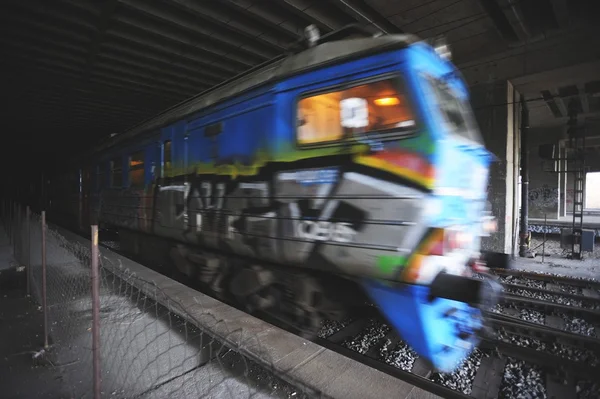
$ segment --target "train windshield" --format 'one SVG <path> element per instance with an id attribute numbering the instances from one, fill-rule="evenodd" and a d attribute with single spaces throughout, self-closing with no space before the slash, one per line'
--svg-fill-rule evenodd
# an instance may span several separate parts
<path id="1" fill-rule="evenodd" d="M 442 114 L 446 127 L 453 135 L 457 135 L 475 142 L 482 143 L 483 141 L 478 131 L 474 118 L 472 114 L 470 105 L 467 99 L 462 99 L 457 96 L 452 88 L 445 82 L 438 79 L 429 78 L 427 80 L 434 94 L 434 105 Z"/>

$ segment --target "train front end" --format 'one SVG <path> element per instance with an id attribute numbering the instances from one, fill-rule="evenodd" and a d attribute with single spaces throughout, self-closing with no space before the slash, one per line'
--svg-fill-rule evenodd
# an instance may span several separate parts
<path id="1" fill-rule="evenodd" d="M 479 343 L 486 328 L 485 313 L 498 303 L 502 286 L 486 273 L 485 261 L 481 249 L 481 237 L 490 233 L 495 228 L 487 199 L 488 175 L 493 156 L 485 147 L 472 114 L 466 85 L 450 62 L 434 52 L 429 45 L 419 44 L 407 50 L 407 74 L 411 75 L 412 85 L 433 150 L 429 161 L 433 171 L 431 191 L 421 202 L 422 212 L 420 233 L 415 245 L 392 283 L 388 280 L 366 279 L 363 284 L 368 293 L 407 344 L 439 371 L 451 372 L 470 354 Z"/>

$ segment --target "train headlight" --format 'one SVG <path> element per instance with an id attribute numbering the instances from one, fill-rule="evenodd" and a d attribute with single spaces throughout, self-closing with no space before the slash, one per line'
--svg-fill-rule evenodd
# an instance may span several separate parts
<path id="1" fill-rule="evenodd" d="M 432 40 L 432 46 L 435 52 L 442 58 L 446 60 L 451 60 L 452 56 L 451 50 L 449 45 L 444 37 L 440 36 L 433 39 Z"/>
<path id="2" fill-rule="evenodd" d="M 316 25 L 311 24 L 305 28 L 304 33 L 306 39 L 309 47 L 313 47 L 316 45 L 320 38 L 320 34 L 319 30 L 316 26 Z"/>

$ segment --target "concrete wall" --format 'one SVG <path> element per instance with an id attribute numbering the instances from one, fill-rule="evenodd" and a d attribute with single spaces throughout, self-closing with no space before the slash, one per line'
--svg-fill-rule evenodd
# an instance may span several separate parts
<path id="1" fill-rule="evenodd" d="M 539 147 L 544 144 L 556 144 L 561 159 L 565 157 L 564 144 L 564 138 L 566 134 L 566 126 L 531 128 L 529 138 L 530 181 L 529 188 L 529 218 L 542 218 L 546 215 L 549 220 L 572 213 L 573 205 L 573 174 L 569 173 L 567 162 L 561 161 L 556 163 L 556 170 L 567 173 L 552 173 L 548 171 L 555 164 L 551 161 L 543 160 L 538 155 Z M 585 162 L 589 172 L 600 171 L 600 156 L 588 155 Z M 588 122 L 588 137 L 600 128 Z M 597 191 L 600 198 L 600 190 L 596 187 L 589 185 L 585 187 L 586 192 L 593 190 Z M 585 203 L 585 208 L 590 207 Z"/>
<path id="2" fill-rule="evenodd" d="M 542 218 L 546 215 L 548 219 L 557 219 L 559 216 L 559 203 L 561 199 L 560 190 L 559 191 L 561 177 L 559 173 L 553 173 L 549 171 L 555 167 L 554 162 L 545 160 L 539 157 L 539 149 L 541 145 L 548 144 L 558 144 L 558 142 L 563 136 L 566 128 L 561 126 L 550 128 L 531 128 L 529 131 L 529 163 L 530 167 L 529 174 L 529 218 Z M 561 162 L 560 167 L 564 167 Z"/>
<path id="3" fill-rule="evenodd" d="M 513 253 L 515 246 L 515 230 L 518 205 L 518 179 L 519 129 L 518 96 L 509 81 L 497 82 L 481 84 L 471 87 L 471 97 L 475 115 L 485 141 L 486 147 L 499 159 L 491 166 L 488 188 L 488 198 L 492 206 L 492 210 L 498 221 L 498 232 L 489 237 L 484 238 L 482 244 L 483 249 L 506 253 Z"/>

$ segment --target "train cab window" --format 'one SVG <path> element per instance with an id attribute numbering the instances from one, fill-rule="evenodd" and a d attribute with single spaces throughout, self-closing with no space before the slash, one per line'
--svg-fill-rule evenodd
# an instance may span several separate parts
<path id="1" fill-rule="evenodd" d="M 110 178 L 111 187 L 122 187 L 123 181 L 122 160 L 119 156 L 118 158 L 113 158 L 110 163 L 110 167 L 111 171 Z"/>
<path id="2" fill-rule="evenodd" d="M 446 127 L 450 133 L 479 143 L 484 142 L 476 127 L 468 100 L 459 98 L 448 84 L 440 80 L 434 79 L 433 77 L 427 76 L 426 78 L 433 91 L 435 97 L 433 102 L 441 113 Z"/>
<path id="3" fill-rule="evenodd" d="M 172 153 L 171 140 L 166 140 L 163 144 L 163 171 L 162 176 L 164 177 L 168 175 L 171 169 L 172 165 Z"/>
<path id="4" fill-rule="evenodd" d="M 129 156 L 129 181 L 131 187 L 143 187 L 144 183 L 144 151 L 138 151 Z"/>
<path id="5" fill-rule="evenodd" d="M 366 133 L 373 132 L 401 132 L 414 129 L 415 125 L 414 114 L 399 86 L 399 82 L 395 79 L 387 79 L 365 84 L 358 85 L 340 90 L 318 94 L 302 98 L 298 103 L 297 116 L 297 139 L 299 144 L 313 144 L 337 141 L 354 137 L 358 138 Z"/>

